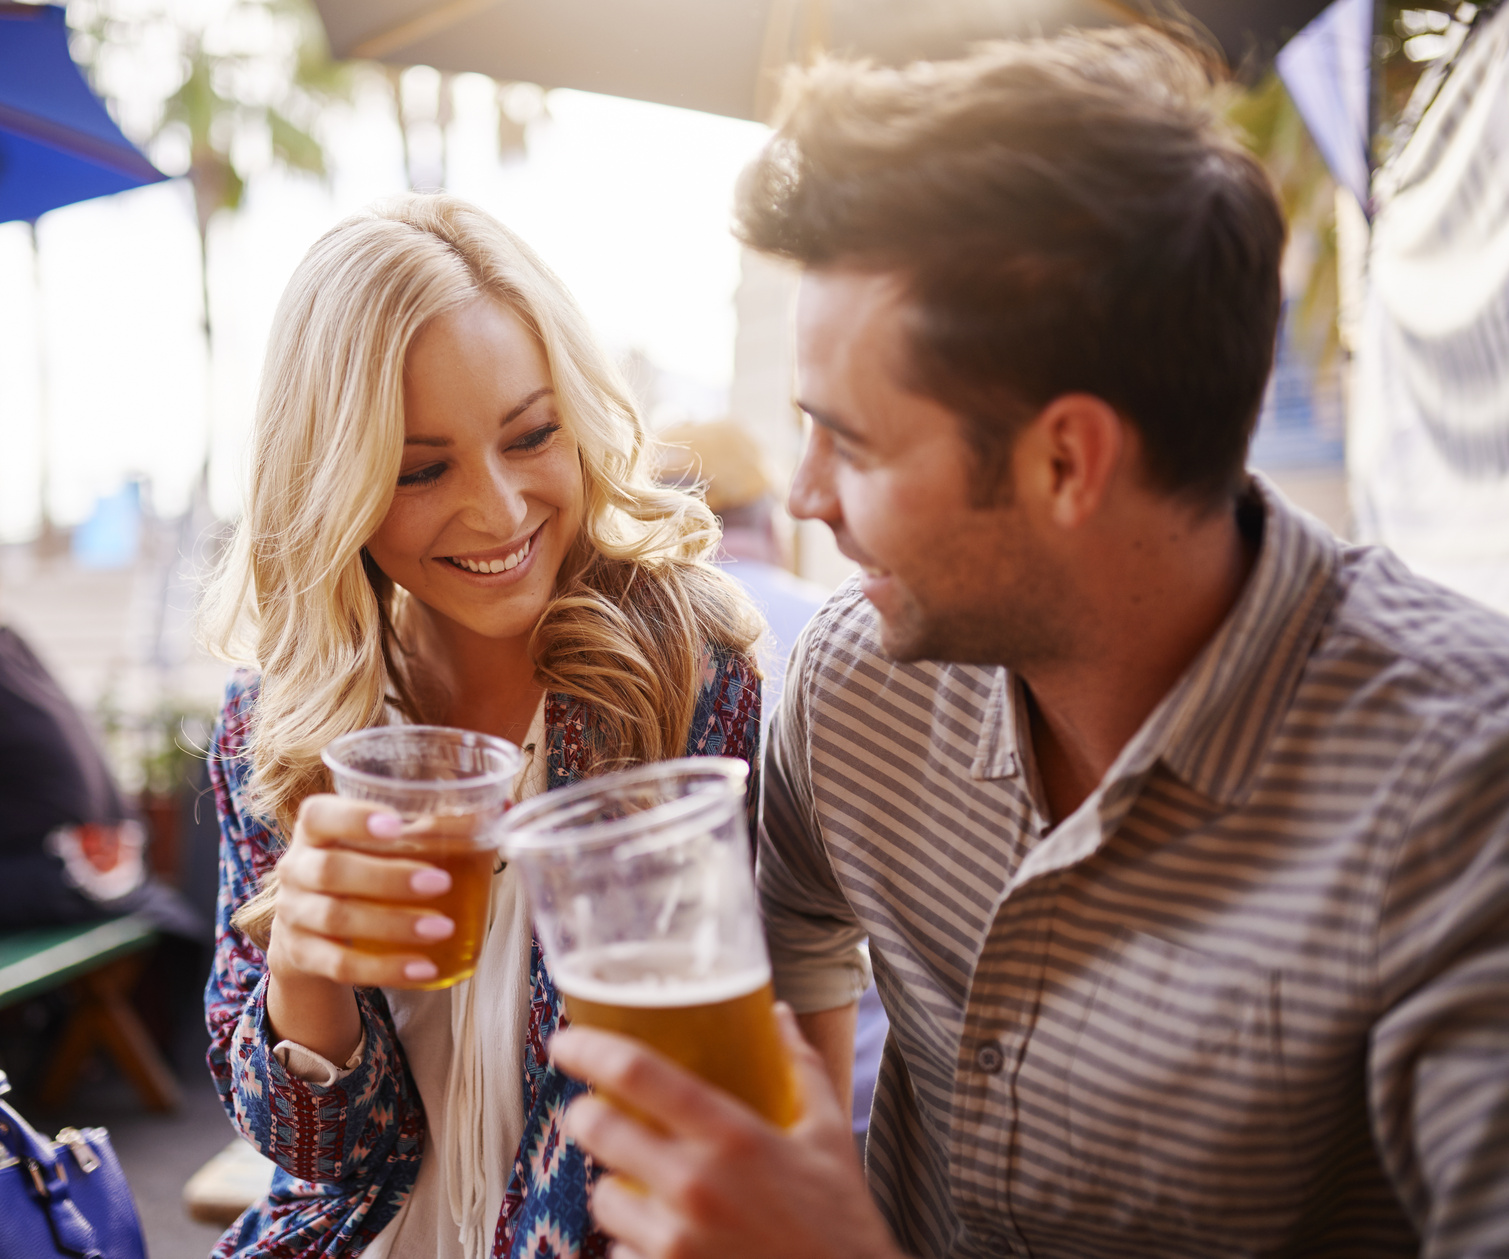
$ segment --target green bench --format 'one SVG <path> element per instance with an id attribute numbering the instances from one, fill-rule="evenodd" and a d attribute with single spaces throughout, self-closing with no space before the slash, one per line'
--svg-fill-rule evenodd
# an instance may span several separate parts
<path id="1" fill-rule="evenodd" d="M 117 1062 L 149 1110 L 174 1110 L 179 1100 L 178 1084 L 129 1000 L 145 961 L 145 952 L 158 938 L 150 922 L 137 914 L 105 921 L 0 934 L 0 1009 L 67 984 L 78 1000 L 42 1081 L 37 1101 L 46 1109 L 63 1105 L 83 1065 L 96 1050 L 103 1049 Z"/>

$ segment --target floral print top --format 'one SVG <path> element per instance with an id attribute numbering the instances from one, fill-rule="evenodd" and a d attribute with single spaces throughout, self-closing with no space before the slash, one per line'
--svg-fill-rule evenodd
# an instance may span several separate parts
<path id="1" fill-rule="evenodd" d="M 243 803 L 251 766 L 246 748 L 260 683 L 257 674 L 243 669 L 232 676 L 210 749 L 210 768 L 222 836 L 214 966 L 206 990 L 210 1072 L 231 1120 L 248 1141 L 277 1165 L 270 1193 L 247 1210 L 218 1242 L 215 1259 L 357 1256 L 394 1217 L 412 1190 L 423 1153 L 425 1122 L 422 1104 L 380 989 L 356 991 L 367 1047 L 357 1068 L 326 1087 L 291 1076 L 276 1059 L 265 1010 L 266 968 L 263 952 L 230 925 L 230 917 L 274 866 L 284 842 L 274 827 Z M 607 1254 L 607 1239 L 592 1228 L 588 1207 L 594 1172 L 584 1155 L 560 1133 L 564 1108 L 585 1086 L 557 1072 L 548 1060 L 548 1040 L 564 1019 L 562 1001 L 554 988 L 536 938 L 531 949 L 531 1000 L 522 1079 L 527 1120 L 494 1236 L 493 1259 L 563 1259 Z M 747 657 L 710 649 L 685 754 L 736 757 L 750 764 L 749 807 L 758 799 L 760 682 Z M 568 696 L 550 693 L 545 709 L 547 789 L 571 783 L 591 770 L 601 729 L 588 703 Z"/>

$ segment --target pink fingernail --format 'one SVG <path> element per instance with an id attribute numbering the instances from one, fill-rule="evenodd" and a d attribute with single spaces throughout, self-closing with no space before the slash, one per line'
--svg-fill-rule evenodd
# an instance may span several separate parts
<path id="1" fill-rule="evenodd" d="M 395 838 L 400 835 L 403 825 L 402 819 L 395 814 L 387 813 L 374 813 L 368 816 L 367 829 L 372 836 L 380 838 Z"/>
<path id="2" fill-rule="evenodd" d="M 405 977 L 411 980 L 420 981 L 433 979 L 439 974 L 436 965 L 429 961 L 414 961 L 405 965 L 404 971 Z"/>
<path id="3" fill-rule="evenodd" d="M 451 876 L 443 869 L 429 867 L 412 873 L 410 881 L 411 888 L 417 895 L 430 896 L 441 894 L 449 890 L 452 884 Z"/>
<path id="4" fill-rule="evenodd" d="M 454 924 L 451 919 L 441 916 L 427 916 L 417 920 L 414 925 L 415 934 L 425 939 L 436 940 L 447 938 L 454 933 Z"/>

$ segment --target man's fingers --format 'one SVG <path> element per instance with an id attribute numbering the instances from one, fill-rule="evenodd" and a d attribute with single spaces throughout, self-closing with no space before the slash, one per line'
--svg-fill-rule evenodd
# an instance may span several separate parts
<path id="1" fill-rule="evenodd" d="M 599 1229 L 618 1239 L 610 1253 L 613 1259 L 640 1259 L 644 1256 L 658 1256 L 667 1253 L 675 1222 L 660 1203 L 618 1176 L 609 1174 L 602 1177 L 592 1189 L 591 1210 Z"/>
<path id="2" fill-rule="evenodd" d="M 668 1132 L 680 1136 L 726 1139 L 731 1133 L 768 1126 L 764 1120 L 733 1097 L 716 1088 L 634 1039 L 593 1028 L 571 1027 L 558 1032 L 551 1040 L 550 1055 L 559 1068 L 617 1098 L 641 1114 L 653 1115 L 656 1123 Z"/>
<path id="3" fill-rule="evenodd" d="M 605 1165 L 652 1186 L 658 1183 L 661 1173 L 668 1170 L 673 1156 L 671 1144 L 643 1123 L 602 1097 L 588 1095 L 575 1100 L 568 1109 L 564 1127 L 567 1135 Z"/>

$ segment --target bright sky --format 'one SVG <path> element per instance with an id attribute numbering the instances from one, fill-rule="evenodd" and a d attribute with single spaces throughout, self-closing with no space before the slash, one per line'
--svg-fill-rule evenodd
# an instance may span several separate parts
<path id="1" fill-rule="evenodd" d="M 39 221 L 40 288 L 25 224 L 0 227 L 0 542 L 28 537 L 36 528 L 44 439 L 55 520 L 75 523 L 128 476 L 148 476 L 158 511 L 182 511 L 212 432 L 212 501 L 221 514 L 235 511 L 261 359 L 273 309 L 289 274 L 308 245 L 343 215 L 405 186 L 399 137 L 386 91 L 375 81 L 329 121 L 326 148 L 334 171 L 330 186 L 271 171 L 253 177 L 243 210 L 212 227 L 210 275 L 216 334 L 214 370 L 207 372 L 199 322 L 198 257 L 189 192 L 181 180 L 55 211 Z M 712 415 L 723 405 L 731 375 L 740 251 L 728 232 L 734 182 L 768 133 L 756 124 L 579 92 L 557 91 L 546 96 L 548 114 L 529 124 L 527 157 L 499 161 L 494 85 L 476 75 L 456 80 L 456 117 L 449 132 L 448 187 L 496 214 L 530 241 L 574 292 L 605 345 L 616 355 L 637 349 L 677 381 L 670 406 L 687 414 Z M 423 93 L 428 72 L 419 70 L 409 85 Z"/>

